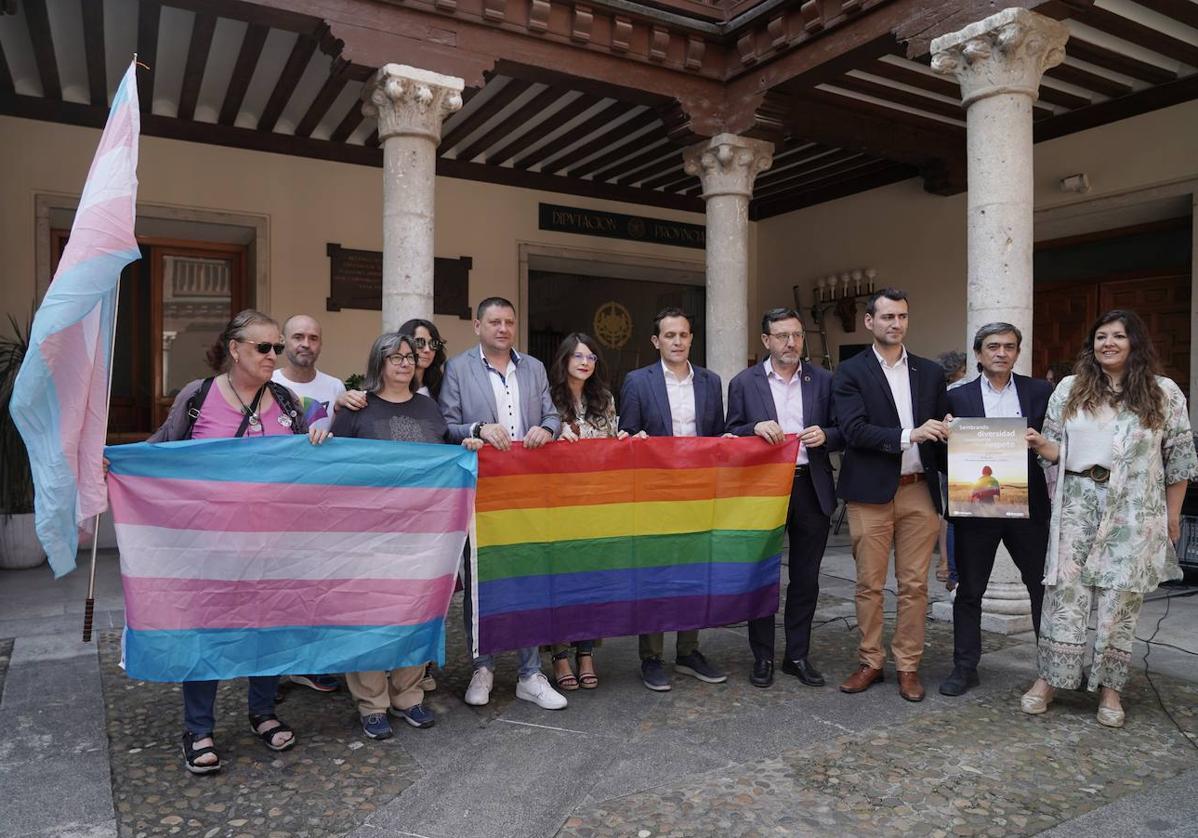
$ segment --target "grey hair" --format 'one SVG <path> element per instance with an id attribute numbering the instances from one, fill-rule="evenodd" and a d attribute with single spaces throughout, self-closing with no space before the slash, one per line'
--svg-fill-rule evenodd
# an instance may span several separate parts
<path id="1" fill-rule="evenodd" d="M 385 382 L 383 372 L 388 356 L 400 350 L 401 344 L 407 343 L 409 352 L 415 353 L 411 336 L 397 332 L 384 332 L 374 342 L 369 353 L 363 385 L 364 390 L 368 392 L 377 393 L 383 389 Z"/>
<path id="2" fill-rule="evenodd" d="M 946 351 L 938 355 L 936 359 L 946 378 L 958 370 L 964 370 L 966 363 L 966 355 L 962 351 Z"/>
<path id="3" fill-rule="evenodd" d="M 1005 322 L 992 322 L 984 325 L 979 328 L 974 338 L 973 345 L 973 349 L 975 353 L 980 351 L 986 338 L 999 334 L 1012 333 L 1016 335 L 1017 347 L 1021 349 L 1022 337 L 1021 331 L 1015 325 Z"/>
<path id="4" fill-rule="evenodd" d="M 271 317 L 259 311 L 252 309 L 244 309 L 236 314 L 226 325 L 214 344 L 207 350 L 206 359 L 210 367 L 217 373 L 228 372 L 231 360 L 228 349 L 228 345 L 231 341 L 244 339 L 246 329 L 251 326 L 260 324 L 271 325 L 278 329 L 278 323 Z"/>

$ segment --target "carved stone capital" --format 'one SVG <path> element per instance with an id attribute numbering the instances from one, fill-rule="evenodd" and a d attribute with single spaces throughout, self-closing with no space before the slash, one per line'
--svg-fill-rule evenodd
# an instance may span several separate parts
<path id="1" fill-rule="evenodd" d="M 684 150 L 684 170 L 689 174 L 699 176 L 703 189 L 702 197 L 706 199 L 720 195 L 732 195 L 751 196 L 756 176 L 772 164 L 774 146 L 771 142 L 724 133 L 698 143 Z"/>
<path id="2" fill-rule="evenodd" d="M 388 64 L 380 68 L 365 85 L 362 95 L 364 114 L 377 119 L 380 141 L 395 136 L 423 136 L 435 143 L 439 142 L 443 120 L 462 107 L 461 95 L 464 85 L 462 79 L 404 65 Z"/>
<path id="3" fill-rule="evenodd" d="M 1036 100 L 1043 72 L 1064 60 L 1068 30 L 1062 23 L 1022 8 L 1009 8 L 956 32 L 936 38 L 932 43 L 932 69 L 938 73 L 955 77 L 961 85 L 964 107 L 981 98 L 1004 93 L 1023 93 Z"/>

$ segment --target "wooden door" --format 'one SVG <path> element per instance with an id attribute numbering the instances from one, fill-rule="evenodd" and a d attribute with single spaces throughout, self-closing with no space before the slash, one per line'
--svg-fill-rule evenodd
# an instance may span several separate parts
<path id="1" fill-rule="evenodd" d="M 1059 363 L 1073 363 L 1086 339 L 1089 327 L 1097 315 L 1099 292 L 1099 285 L 1093 282 L 1037 286 L 1034 303 L 1032 351 L 1032 374 L 1037 377 L 1044 377 L 1051 365 Z"/>
<path id="2" fill-rule="evenodd" d="M 1099 313 L 1118 308 L 1134 310 L 1144 321 L 1160 362 L 1163 374 L 1173 379 L 1189 397 L 1191 329 L 1191 280 L 1189 274 L 1170 273 L 1103 282 L 1099 287 Z"/>

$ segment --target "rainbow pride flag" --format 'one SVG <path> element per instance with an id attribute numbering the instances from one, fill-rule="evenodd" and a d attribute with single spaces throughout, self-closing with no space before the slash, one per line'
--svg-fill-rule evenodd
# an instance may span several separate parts
<path id="1" fill-rule="evenodd" d="M 773 447 L 756 438 L 655 438 L 646 440 L 589 440 L 501 452 L 487 447 L 480 452 L 475 528 L 472 534 L 471 581 L 476 654 L 551 643 L 721 625 L 772 614 L 777 610 L 781 550 L 798 440 Z"/>
<path id="2" fill-rule="evenodd" d="M 477 455 L 455 446 L 335 438 L 314 448 L 303 435 L 110 446 L 109 496 L 119 545 L 126 614 L 124 664 L 131 678 L 156 681 L 223 679 L 249 675 L 374 671 L 444 659 L 444 622 L 471 517 L 477 470 Z"/>

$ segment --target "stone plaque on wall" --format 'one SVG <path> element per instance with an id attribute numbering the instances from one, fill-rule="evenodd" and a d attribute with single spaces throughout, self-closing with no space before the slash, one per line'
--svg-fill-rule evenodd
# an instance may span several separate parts
<path id="1" fill-rule="evenodd" d="M 330 260 L 330 293 L 326 301 L 326 310 L 331 311 L 350 309 L 382 310 L 382 252 L 344 248 L 336 243 L 327 243 L 327 254 Z M 437 257 L 434 261 L 434 313 L 457 316 L 461 319 L 471 319 L 472 315 L 469 302 L 469 273 L 472 267 L 472 257 L 452 259 Z"/>

